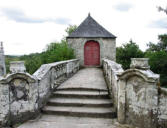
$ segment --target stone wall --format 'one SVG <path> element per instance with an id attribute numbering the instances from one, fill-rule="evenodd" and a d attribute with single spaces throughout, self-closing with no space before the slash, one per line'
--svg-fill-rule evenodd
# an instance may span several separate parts
<path id="1" fill-rule="evenodd" d="M 91 40 L 96 41 L 99 43 L 100 47 L 100 63 L 102 66 L 102 58 L 106 58 L 110 60 L 115 61 L 116 59 L 116 43 L 115 39 L 103 38 L 68 38 L 67 41 L 70 47 L 73 48 L 76 56 L 76 58 L 80 60 L 80 65 L 83 66 L 84 66 L 84 46 L 86 42 Z"/>
<path id="2" fill-rule="evenodd" d="M 45 105 L 53 90 L 61 84 L 59 83 L 63 82 L 63 80 L 68 78 L 71 75 L 75 73 L 79 70 L 79 61 L 77 59 L 71 60 L 70 60 L 53 63 L 49 64 L 45 64 L 43 65 L 32 75 L 23 72 L 21 73 L 17 72 L 17 73 L 8 74 L 5 78 L 1 78 L 0 81 L 0 103 L 1 101 L 0 108 L 0 124 L 4 126 L 11 125 L 22 122 L 35 117 L 39 114 L 41 108 Z"/>
<path id="3" fill-rule="evenodd" d="M 167 89 L 159 87 L 159 75 L 154 73 L 149 69 L 150 67 L 148 64 L 148 59 L 146 58 L 133 58 L 131 64 L 131 68 L 125 71 L 124 72 L 120 65 L 112 61 L 105 59 L 103 59 L 103 66 L 104 74 L 106 79 L 110 94 L 112 97 L 114 101 L 115 106 L 117 109 L 117 116 L 119 123 L 132 124 L 130 125 L 136 126 L 140 128 L 166 128 L 167 126 Z"/>

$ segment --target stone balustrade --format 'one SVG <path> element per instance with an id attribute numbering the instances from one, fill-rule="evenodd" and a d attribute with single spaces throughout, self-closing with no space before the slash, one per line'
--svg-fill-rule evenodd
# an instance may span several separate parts
<path id="1" fill-rule="evenodd" d="M 31 75 L 22 70 L 18 69 L 17 62 L 12 62 L 12 64 L 16 65 L 11 67 L 12 71 L 12 73 L 7 75 L 8 76 L 0 78 L 0 126 L 6 126 L 22 122 L 35 117 L 39 114 L 41 108 L 45 105 L 53 90 L 60 85 L 61 81 L 62 82 L 73 74 L 77 72 L 79 69 L 79 60 L 75 59 L 72 60 L 62 61 L 49 64 L 45 64 L 40 67 L 33 75 Z"/>
<path id="2" fill-rule="evenodd" d="M 114 99 L 114 104 L 117 110 L 117 116 L 119 123 L 125 124 L 129 124 L 141 128 L 166 128 L 167 126 L 167 89 L 159 87 L 159 81 L 160 77 L 159 75 L 154 73 L 150 70 L 150 66 L 148 64 L 148 59 L 146 58 L 132 58 L 131 61 L 131 68 L 127 70 L 123 71 L 123 70 L 120 65 L 115 62 L 105 59 L 103 59 L 103 69 L 107 84 L 110 94 Z"/>

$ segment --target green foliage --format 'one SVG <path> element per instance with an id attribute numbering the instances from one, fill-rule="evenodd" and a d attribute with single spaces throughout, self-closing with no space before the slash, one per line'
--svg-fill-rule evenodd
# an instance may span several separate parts
<path id="1" fill-rule="evenodd" d="M 61 43 L 51 43 L 48 47 L 47 45 L 47 50 L 43 56 L 48 56 L 46 57 L 42 57 L 45 58 L 45 62 L 47 58 L 47 63 L 56 62 L 58 61 L 71 59 L 75 58 L 74 54 L 73 49 L 69 48 L 67 42 L 63 40 L 62 39 Z"/>
<path id="2" fill-rule="evenodd" d="M 164 35 L 160 35 L 158 36 L 159 42 L 157 44 L 153 44 L 151 43 L 148 45 L 149 47 L 146 52 L 144 56 L 149 58 L 149 62 L 151 67 L 151 70 L 156 73 L 160 74 L 160 80 L 161 86 L 167 87 L 167 34 L 162 34 Z"/>
<path id="3" fill-rule="evenodd" d="M 138 45 L 134 42 L 131 40 L 130 41 L 130 42 L 126 44 L 125 44 L 122 46 L 117 48 L 116 51 L 116 59 L 117 63 L 123 64 L 122 65 L 124 69 L 128 69 L 130 67 L 131 59 L 132 58 L 140 58 L 144 57 L 144 53 L 140 50 Z"/>
<path id="4" fill-rule="evenodd" d="M 76 25 L 69 25 L 69 28 L 68 26 L 66 30 L 65 30 L 68 35 L 68 36 L 74 31 L 78 28 L 77 27 Z"/>
<path id="5" fill-rule="evenodd" d="M 158 36 L 159 42 L 156 44 L 154 44 L 150 42 L 151 43 L 147 44 L 148 47 L 147 51 L 156 51 L 167 50 L 167 34 L 162 34 L 164 35 L 160 35 Z"/>
<path id="6" fill-rule="evenodd" d="M 155 52 L 146 52 L 145 57 L 149 58 L 149 63 L 152 71 L 156 73 L 160 74 L 160 82 L 162 86 L 167 86 L 167 52 L 163 50 Z"/>
<path id="7" fill-rule="evenodd" d="M 25 61 L 25 65 L 28 73 L 29 72 L 31 74 L 33 73 L 43 64 L 51 63 L 59 61 L 73 59 L 75 58 L 74 54 L 73 49 L 69 48 L 67 43 L 65 42 L 67 41 L 62 40 L 59 44 L 59 42 L 49 44 L 44 52 L 21 56 L 20 59 L 21 60 Z"/>
<path id="8" fill-rule="evenodd" d="M 25 64 L 27 72 L 29 72 L 31 74 L 35 72 L 43 63 L 42 62 L 42 55 L 41 57 L 42 53 L 34 53 L 29 55 L 24 55 L 20 57 L 20 60 L 25 61 Z"/>

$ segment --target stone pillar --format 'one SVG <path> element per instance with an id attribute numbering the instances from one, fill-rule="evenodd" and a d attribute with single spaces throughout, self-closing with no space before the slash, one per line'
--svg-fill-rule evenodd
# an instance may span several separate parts
<path id="1" fill-rule="evenodd" d="M 157 118 L 158 98 L 158 87 L 157 85 L 159 81 L 159 75 L 154 73 L 150 70 L 150 66 L 148 64 L 148 58 L 132 58 L 131 60 L 131 64 L 130 66 L 131 68 L 118 75 L 119 77 L 118 88 L 119 86 L 118 93 L 118 121 L 121 123 L 131 124 L 132 125 L 143 128 L 156 128 L 157 126 Z"/>
<path id="2" fill-rule="evenodd" d="M 10 63 L 10 72 L 13 73 L 20 73 L 18 72 L 25 73 L 26 71 L 26 69 L 24 65 L 24 61 L 13 61 L 11 62 Z"/>
<path id="3" fill-rule="evenodd" d="M 0 76 L 2 76 L 6 75 L 6 70 L 5 61 L 4 50 L 3 46 L 3 42 L 0 42 Z"/>

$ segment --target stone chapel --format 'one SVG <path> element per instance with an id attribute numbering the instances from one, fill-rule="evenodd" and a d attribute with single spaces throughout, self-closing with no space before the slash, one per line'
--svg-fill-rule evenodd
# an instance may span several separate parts
<path id="1" fill-rule="evenodd" d="M 88 66 L 95 67 L 93 66 L 97 67 L 102 65 L 102 59 L 104 58 L 109 59 L 115 61 L 116 59 L 116 36 L 115 36 L 111 33 L 108 31 L 93 19 L 90 14 L 89 14 L 87 18 L 78 26 L 78 28 L 67 37 L 67 41 L 70 47 L 74 49 L 74 52 L 76 56 L 76 58 L 80 60 L 80 66 L 85 67 L 90 67 Z"/>

